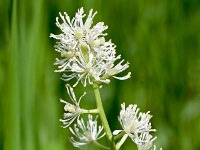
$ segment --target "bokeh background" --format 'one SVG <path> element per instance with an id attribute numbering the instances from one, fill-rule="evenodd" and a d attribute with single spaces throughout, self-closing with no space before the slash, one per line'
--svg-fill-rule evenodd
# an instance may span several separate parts
<path id="1" fill-rule="evenodd" d="M 109 26 L 107 40 L 111 38 L 113 42 L 117 45 L 117 53 L 130 62 L 130 67 L 128 70 L 132 72 L 132 78 L 125 81 L 118 81 L 113 79 L 109 85 L 104 85 L 101 90 L 103 101 L 108 119 L 112 130 L 120 128 L 117 118 L 120 108 L 122 102 L 137 104 L 141 111 L 150 111 L 153 116 L 152 121 L 152 126 L 158 130 L 155 135 L 159 138 L 155 142 L 159 147 L 162 146 L 164 150 L 200 150 L 200 0 L 194 0 L 91 0 L 36 0 L 32 1 L 24 0 L 1 0 L 0 3 L 0 150 L 61 150 L 74 149 L 68 140 L 69 135 L 68 130 L 60 127 L 59 118 L 62 118 L 63 110 L 63 105 L 59 101 L 59 97 L 69 101 L 64 84 L 60 79 L 60 74 L 53 72 L 56 67 L 53 65 L 55 58 L 59 56 L 54 50 L 55 40 L 49 38 L 50 33 L 58 34 L 60 32 L 55 25 L 55 19 L 59 12 L 66 12 L 72 17 L 82 5 L 87 13 L 92 8 L 99 12 L 93 22 L 104 21 Z M 85 89 L 81 86 L 76 89 L 77 95 L 80 96 L 84 90 L 88 91 L 88 95 L 84 99 L 82 105 L 88 108 L 94 108 L 95 104 L 91 88 Z M 136 147 L 128 139 L 122 149 L 127 150 L 132 150 Z M 97 149 L 89 145 L 86 149 Z"/>

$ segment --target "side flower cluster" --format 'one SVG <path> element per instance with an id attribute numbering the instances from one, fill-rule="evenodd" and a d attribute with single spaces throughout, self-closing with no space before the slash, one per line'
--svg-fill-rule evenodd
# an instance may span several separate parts
<path id="1" fill-rule="evenodd" d="M 74 120 L 79 117 L 82 112 L 82 109 L 80 107 L 80 102 L 82 98 L 83 97 L 87 94 L 84 92 L 82 96 L 78 99 L 77 99 L 73 89 L 73 88 L 69 86 L 71 85 L 66 85 L 67 91 L 68 94 L 70 98 L 73 103 L 74 104 L 72 104 L 61 99 L 60 101 L 65 104 L 64 109 L 65 110 L 64 117 L 64 118 L 59 120 L 62 122 L 63 122 L 63 126 L 64 128 L 68 127 L 71 123 L 73 123 Z"/>
<path id="2" fill-rule="evenodd" d="M 68 95 L 73 103 L 74 104 L 72 104 L 61 99 L 60 101 L 65 104 L 64 107 L 65 112 L 64 114 L 64 118 L 59 120 L 63 123 L 63 128 L 69 127 L 69 129 L 74 136 L 75 137 L 71 137 L 71 141 L 74 146 L 76 147 L 80 147 L 87 144 L 94 142 L 99 139 L 105 136 L 105 132 L 103 130 L 103 126 L 98 126 L 97 121 L 97 116 L 93 121 L 93 118 L 91 114 L 88 115 L 88 120 L 85 125 L 84 119 L 80 118 L 81 113 L 82 114 L 85 113 L 86 110 L 80 108 L 80 102 L 82 99 L 86 94 L 86 92 L 84 92 L 82 96 L 78 99 L 77 98 L 72 87 L 70 85 L 66 85 Z M 76 120 L 77 120 L 77 125 L 75 122 L 74 126 L 74 130 L 70 127 L 69 126 Z"/>
<path id="3" fill-rule="evenodd" d="M 154 128 L 153 130 L 151 126 L 150 119 L 153 117 L 148 113 L 150 113 L 149 111 L 146 113 L 139 112 L 139 108 L 135 105 L 130 104 L 126 109 L 125 103 L 124 103 L 122 104 L 121 105 L 122 110 L 121 108 L 120 114 L 118 118 L 123 130 L 116 130 L 112 133 L 115 135 L 117 135 L 121 133 L 124 133 L 124 136 L 126 136 L 130 137 L 133 142 L 137 145 L 138 149 L 139 150 L 150 150 L 152 147 L 152 145 L 153 141 L 158 137 L 154 137 L 149 133 L 157 131 Z M 155 147 L 154 148 L 155 150 Z"/>
<path id="4" fill-rule="evenodd" d="M 99 139 L 105 136 L 105 132 L 103 132 L 103 126 L 98 126 L 97 121 L 97 116 L 93 121 L 93 119 L 92 115 L 88 115 L 88 120 L 86 124 L 86 126 L 82 118 L 77 120 L 77 124 L 74 125 L 74 129 L 70 128 L 69 128 L 72 134 L 74 135 L 77 140 L 74 139 L 74 137 L 71 137 L 71 141 L 74 146 L 76 147 L 80 147 L 87 144 L 94 142 Z"/>
<path id="5" fill-rule="evenodd" d="M 129 62 L 124 63 L 124 60 L 121 60 L 116 66 L 115 63 L 116 61 L 121 59 L 120 55 L 116 56 L 116 47 L 110 40 L 106 41 L 104 37 L 108 34 L 103 32 L 108 28 L 102 21 L 93 26 L 92 25 L 93 19 L 97 12 L 93 13 L 93 10 L 90 10 L 89 14 L 84 22 L 83 19 L 86 15 L 84 12 L 83 8 L 79 9 L 74 18 L 70 19 L 70 18 L 66 12 L 64 12 L 64 15 L 60 13 L 60 18 L 56 17 L 56 25 L 60 29 L 62 33 L 57 35 L 53 34 L 50 34 L 50 37 L 57 39 L 58 41 L 55 46 L 55 50 L 61 54 L 61 58 L 56 60 L 55 65 L 58 65 L 56 72 L 63 72 L 62 78 L 64 81 L 68 81 L 74 78 L 77 80 L 73 86 L 75 86 L 81 81 L 85 87 L 87 84 L 102 83 L 109 83 L 110 81 L 109 77 L 113 77 L 120 80 L 124 80 L 130 78 L 131 73 L 130 72 L 126 75 L 121 77 L 115 76 L 120 73 L 129 67 Z"/>

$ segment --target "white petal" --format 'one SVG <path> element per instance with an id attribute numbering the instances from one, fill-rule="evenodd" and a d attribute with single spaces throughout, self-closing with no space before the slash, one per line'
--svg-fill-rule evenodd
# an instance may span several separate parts
<path id="1" fill-rule="evenodd" d="M 113 135 L 117 135 L 124 130 L 115 130 L 114 132 L 113 130 Z"/>
<path id="2" fill-rule="evenodd" d="M 125 76 L 121 77 L 113 76 L 115 78 L 121 80 L 125 80 L 131 77 L 131 72 L 130 72 Z"/>

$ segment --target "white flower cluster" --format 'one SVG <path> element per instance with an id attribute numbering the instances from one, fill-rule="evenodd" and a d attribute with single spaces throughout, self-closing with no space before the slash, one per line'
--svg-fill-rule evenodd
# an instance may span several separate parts
<path id="1" fill-rule="evenodd" d="M 70 85 L 66 85 L 67 91 L 68 94 L 71 100 L 74 104 L 69 103 L 61 99 L 60 101 L 65 104 L 64 108 L 65 112 L 64 115 L 64 119 L 60 119 L 60 120 L 63 124 L 63 128 L 69 127 L 77 118 L 77 124 L 74 124 L 74 130 L 71 128 L 69 128 L 71 132 L 75 137 L 79 139 L 79 141 L 74 140 L 73 136 L 71 139 L 72 144 L 76 147 L 79 147 L 90 143 L 95 141 L 101 138 L 105 135 L 105 132 L 103 132 L 103 126 L 98 126 L 97 123 L 97 116 L 95 120 L 92 119 L 92 115 L 89 114 L 88 117 L 87 125 L 86 126 L 82 118 L 80 120 L 79 118 L 82 113 L 84 113 L 84 109 L 81 109 L 80 106 L 80 102 L 83 96 L 85 96 L 86 92 L 78 99 L 77 99 L 73 89 Z"/>
<path id="2" fill-rule="evenodd" d="M 55 50 L 62 54 L 60 59 L 57 58 L 55 64 L 59 66 L 56 72 L 63 72 L 62 78 L 64 81 L 68 81 L 74 78 L 77 79 L 76 83 L 73 85 L 74 87 L 81 81 L 85 87 L 87 84 L 102 83 L 109 83 L 110 81 L 109 77 L 113 77 L 120 80 L 124 80 L 130 78 L 131 73 L 130 72 L 126 75 L 121 77 L 115 76 L 120 73 L 129 67 L 129 62 L 124 63 L 124 60 L 121 60 L 117 65 L 113 64 L 122 57 L 120 55 L 116 56 L 116 46 L 110 40 L 106 42 L 104 36 L 108 35 L 104 32 L 108 27 L 102 22 L 97 23 L 96 25 L 92 26 L 93 19 L 97 12 L 93 13 L 91 9 L 84 23 L 83 18 L 87 15 L 84 12 L 83 8 L 79 9 L 74 18 L 71 19 L 65 11 L 63 16 L 60 12 L 60 17 L 62 21 L 60 22 L 58 16 L 56 19 L 56 25 L 61 29 L 62 33 L 58 35 L 51 34 L 50 36 L 58 40 L 55 46 Z"/>
<path id="3" fill-rule="evenodd" d="M 75 119 L 79 117 L 82 112 L 80 107 L 79 105 L 81 100 L 84 95 L 85 97 L 86 92 L 84 92 L 84 93 L 77 101 L 77 99 L 75 95 L 74 91 L 72 87 L 69 86 L 71 85 L 66 85 L 67 91 L 68 94 L 71 100 L 74 104 L 69 103 L 61 99 L 60 101 L 65 104 L 64 109 L 66 113 L 64 113 L 64 119 L 60 119 L 61 122 L 63 122 L 64 128 L 69 126 Z"/>
<path id="4" fill-rule="evenodd" d="M 125 104 L 124 102 L 121 106 L 122 108 L 120 112 L 119 121 L 123 129 L 124 130 L 116 130 L 112 133 L 115 135 L 119 134 L 121 132 L 125 132 L 125 135 L 127 135 L 137 144 L 138 150 L 148 150 L 152 147 L 152 143 L 156 138 L 157 137 L 152 138 L 154 137 L 149 133 L 151 132 L 155 132 L 156 130 L 151 128 L 151 125 L 150 120 L 152 117 L 149 113 L 151 112 L 144 113 L 140 112 L 139 114 L 139 108 L 137 108 L 137 105 L 129 105 L 126 109 Z"/>
<path id="5" fill-rule="evenodd" d="M 74 87 L 80 82 L 85 86 L 94 84 L 95 97 L 97 103 L 101 104 L 101 100 L 98 89 L 102 83 L 110 83 L 110 76 L 120 80 L 125 80 L 131 77 L 130 71 L 127 75 L 120 77 L 116 75 L 124 71 L 129 67 L 129 63 L 121 59 L 121 55 L 116 55 L 116 47 L 110 40 L 106 41 L 104 37 L 108 34 L 103 32 L 108 28 L 102 21 L 93 26 L 92 27 L 93 19 L 97 12 L 93 13 L 93 10 L 90 11 L 86 19 L 83 18 L 87 15 L 84 12 L 83 8 L 80 8 L 72 20 L 65 11 L 63 16 L 60 12 L 60 18 L 56 17 L 56 25 L 63 32 L 59 35 L 51 34 L 50 37 L 57 39 L 55 50 L 61 54 L 61 58 L 56 58 L 55 65 L 58 65 L 56 72 L 62 72 L 62 78 L 65 82 L 76 78 L 76 81 L 73 86 Z M 80 107 L 80 102 L 86 93 L 84 93 L 78 100 L 71 85 L 66 85 L 68 95 L 73 103 L 67 102 L 61 99 L 60 101 L 65 104 L 64 109 L 65 111 L 64 118 L 59 120 L 63 123 L 63 127 L 69 127 L 77 119 L 77 123 L 74 124 L 74 128 L 69 128 L 73 136 L 70 140 L 75 147 L 80 147 L 89 143 L 93 143 L 102 148 L 109 149 L 109 148 L 97 142 L 97 140 L 103 137 L 107 134 L 110 144 L 118 150 L 129 136 L 137 146 L 138 150 L 156 150 L 156 146 L 152 144 L 156 137 L 154 137 L 149 133 L 157 131 L 152 129 L 150 121 L 151 117 L 150 112 L 144 113 L 140 112 L 136 105 L 130 105 L 126 107 L 124 102 L 121 106 L 122 108 L 118 119 L 123 129 L 124 130 L 116 130 L 112 133 L 116 137 L 113 137 L 106 120 L 102 106 L 98 104 L 96 109 L 87 110 Z M 100 116 L 104 125 L 106 134 L 102 125 L 98 127 L 97 121 L 97 117 L 93 120 L 91 113 L 98 113 Z M 86 124 L 80 116 L 83 112 L 89 114 Z M 120 138 L 122 139 L 118 143 L 114 143 Z"/>
<path id="6" fill-rule="evenodd" d="M 105 134 L 103 131 L 103 126 L 98 126 L 97 121 L 97 117 L 93 121 L 92 115 L 88 115 L 88 120 L 86 126 L 82 118 L 81 119 L 77 119 L 77 124 L 74 125 L 74 129 L 70 128 L 69 128 L 71 132 L 78 140 L 78 141 L 73 138 L 75 137 L 71 137 L 71 141 L 74 146 L 76 147 L 80 147 L 84 145 L 88 144 L 92 142 L 94 142 L 99 139 L 106 135 Z"/>

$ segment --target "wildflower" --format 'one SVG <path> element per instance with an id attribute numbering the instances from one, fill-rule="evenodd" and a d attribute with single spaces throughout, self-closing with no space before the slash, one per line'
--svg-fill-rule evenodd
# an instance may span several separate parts
<path id="1" fill-rule="evenodd" d="M 152 138 L 154 137 L 148 133 L 150 132 L 144 132 L 142 133 L 141 133 L 140 137 L 137 137 L 139 138 L 135 140 L 136 145 L 137 143 L 138 150 L 148 150 L 152 147 L 152 143 L 157 137 Z M 155 144 L 153 150 L 156 150 L 156 147 Z"/>
<path id="2" fill-rule="evenodd" d="M 129 78 L 130 78 L 131 74 L 131 72 L 130 72 L 126 75 L 122 77 L 120 77 L 114 76 L 117 74 L 125 70 L 129 67 L 129 63 L 128 62 L 123 65 L 121 64 L 125 61 L 124 60 L 120 61 L 115 67 L 114 65 L 114 61 L 120 58 L 122 56 L 118 55 L 120 56 L 114 59 L 115 60 L 110 60 L 110 61 L 107 66 L 106 71 L 106 72 L 108 76 L 112 76 L 117 79 L 121 80 L 125 80 Z"/>
<path id="3" fill-rule="evenodd" d="M 62 19 L 62 23 L 59 22 L 59 18 L 57 16 L 56 20 L 56 24 L 58 28 L 59 27 L 63 33 L 56 35 L 52 34 L 49 36 L 61 41 L 57 44 L 58 49 L 63 43 L 73 49 L 79 44 L 82 43 L 88 43 L 92 45 L 94 44 L 100 45 L 102 39 L 104 38 L 98 38 L 107 35 L 106 33 L 103 33 L 108 27 L 103 24 L 105 23 L 101 22 L 97 23 L 96 25 L 91 28 L 93 21 L 92 21 L 97 12 L 96 11 L 93 15 L 93 10 L 91 9 L 85 23 L 84 23 L 83 19 L 86 15 L 84 12 L 83 8 L 80 8 L 73 19 L 71 21 L 70 18 L 66 12 L 65 11 L 63 16 L 60 12 L 59 14 L 61 19 Z M 65 47 L 64 50 L 66 50 Z"/>
<path id="4" fill-rule="evenodd" d="M 110 40 L 106 41 L 104 37 L 108 34 L 103 32 L 108 28 L 102 21 L 93 26 L 92 25 L 93 19 L 97 12 L 93 13 L 91 9 L 84 23 L 83 18 L 87 15 L 84 12 L 83 8 L 79 9 L 74 18 L 70 19 L 66 11 L 63 16 L 60 12 L 60 17 L 62 21 L 60 23 L 58 16 L 56 19 L 56 25 L 61 29 L 62 33 L 58 35 L 51 34 L 50 36 L 58 40 L 55 46 L 55 50 L 61 54 L 61 59 L 56 58 L 55 65 L 58 65 L 56 72 L 62 72 L 63 74 L 61 80 L 68 81 L 72 79 L 78 79 L 73 86 L 74 88 L 80 81 L 85 87 L 87 84 L 102 83 L 109 83 L 110 81 L 109 77 L 113 77 L 120 80 L 124 80 L 130 78 L 131 72 L 122 77 L 115 76 L 125 70 L 129 67 L 129 63 L 124 63 L 124 60 L 120 61 L 116 66 L 115 63 L 117 59 L 118 61 L 121 57 L 120 55 L 116 56 L 116 47 Z"/>
<path id="5" fill-rule="evenodd" d="M 143 137 L 146 133 L 153 131 L 157 131 L 155 129 L 151 129 L 151 123 L 149 122 L 152 116 L 148 114 L 151 112 L 143 113 L 140 112 L 138 116 L 139 108 L 137 108 L 137 105 L 129 105 L 126 109 L 125 107 L 125 103 L 124 103 L 121 105 L 122 109 L 120 112 L 119 121 L 123 129 L 124 130 L 116 130 L 112 133 L 115 135 L 123 131 L 136 143 L 137 142 L 139 137 L 141 136 Z M 143 133 L 144 135 L 142 135 Z"/>
<path id="6" fill-rule="evenodd" d="M 93 84 L 95 80 L 95 82 L 102 82 L 107 83 L 110 81 L 107 79 L 101 79 L 100 77 L 103 72 L 104 72 L 104 68 L 102 67 L 103 63 L 104 63 L 102 59 L 97 58 L 90 48 L 87 44 L 81 44 L 79 48 L 81 49 L 79 53 L 77 53 L 77 57 L 75 57 L 72 59 L 70 59 L 74 61 L 68 66 L 69 70 L 72 72 L 69 76 L 65 73 L 62 77 L 63 80 L 67 81 L 71 79 L 70 77 L 72 76 L 77 78 L 77 82 L 73 85 L 75 86 L 80 82 L 78 81 L 82 81 L 83 85 L 85 86 L 88 84 L 86 83 Z"/>
<path id="7" fill-rule="evenodd" d="M 74 104 L 69 103 L 61 99 L 60 101 L 65 104 L 64 109 L 66 112 L 64 114 L 64 119 L 60 119 L 61 122 L 63 122 L 64 128 L 69 126 L 75 119 L 79 117 L 82 112 L 81 109 L 79 105 L 82 98 L 86 93 L 85 93 L 77 100 L 76 96 L 75 95 L 72 87 L 69 86 L 71 85 L 67 85 L 66 88 L 67 88 L 67 92 L 70 98 Z"/>
<path id="8" fill-rule="evenodd" d="M 103 129 L 103 126 L 98 126 L 97 123 L 97 117 L 93 121 L 93 119 L 92 115 L 88 115 L 88 120 L 86 126 L 82 118 L 81 119 L 77 119 L 77 124 L 74 125 L 74 129 L 70 128 L 69 128 L 72 134 L 78 139 L 79 139 L 78 141 L 71 137 L 71 141 L 74 146 L 76 147 L 80 147 L 84 145 L 88 144 L 97 140 L 105 136 L 105 133 L 102 133 Z"/>

